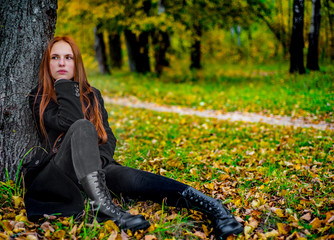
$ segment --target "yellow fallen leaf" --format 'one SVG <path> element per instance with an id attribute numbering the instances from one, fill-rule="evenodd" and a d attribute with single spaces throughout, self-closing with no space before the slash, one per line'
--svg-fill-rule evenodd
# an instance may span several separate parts
<path id="1" fill-rule="evenodd" d="M 234 202 L 234 204 L 238 207 L 240 207 L 242 204 L 240 197 L 239 199 L 235 199 Z"/>
<path id="2" fill-rule="evenodd" d="M 275 207 L 271 207 L 271 211 L 275 213 L 276 215 L 280 217 L 284 217 L 285 216 L 282 210 L 283 209 L 280 209 Z"/>
<path id="3" fill-rule="evenodd" d="M 279 233 L 284 235 L 288 234 L 291 230 L 291 227 L 289 225 L 282 223 L 277 223 L 278 231 Z"/>
<path id="4" fill-rule="evenodd" d="M 310 224 L 312 227 L 312 229 L 316 229 L 321 227 L 321 225 L 322 221 L 318 218 L 315 218 L 315 220 L 314 218 Z"/>
<path id="5" fill-rule="evenodd" d="M 56 232 L 55 232 L 52 237 L 54 239 L 64 239 L 65 237 L 65 231 L 64 230 L 60 230 Z"/>
<path id="6" fill-rule="evenodd" d="M 7 239 L 5 240 L 9 239 L 9 236 L 3 233 L 0 233 L 0 239 Z"/>
<path id="7" fill-rule="evenodd" d="M 119 228 L 118 227 L 113 221 L 109 220 L 104 223 L 104 228 L 110 233 L 114 231 L 115 231 L 119 232 Z"/>
<path id="8" fill-rule="evenodd" d="M 266 238 L 274 238 L 280 235 L 278 231 L 276 230 L 272 230 L 272 231 L 265 233 Z"/>
<path id="9" fill-rule="evenodd" d="M 19 215 L 15 216 L 15 221 L 18 222 L 27 222 L 28 220 L 24 213 L 20 213 Z"/>
<path id="10" fill-rule="evenodd" d="M 209 235 L 211 231 L 210 232 L 206 225 L 202 224 L 202 228 L 204 233 L 205 233 L 206 236 L 210 236 Z"/>
<path id="11" fill-rule="evenodd" d="M 23 204 L 23 199 L 19 196 L 12 196 L 13 201 L 14 203 L 14 207 L 15 209 L 19 208 L 20 205 Z"/>

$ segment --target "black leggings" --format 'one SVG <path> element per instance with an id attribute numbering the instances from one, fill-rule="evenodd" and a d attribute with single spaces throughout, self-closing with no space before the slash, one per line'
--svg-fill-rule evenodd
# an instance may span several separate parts
<path id="1" fill-rule="evenodd" d="M 88 174 L 95 171 L 104 171 L 106 176 L 106 182 L 107 186 L 115 195 L 136 200 L 151 200 L 160 204 L 165 199 L 167 204 L 171 206 L 175 206 L 180 197 L 180 193 L 184 191 L 187 185 L 169 178 L 141 170 L 131 168 L 114 163 L 110 163 L 103 167 L 100 157 L 98 145 L 98 137 L 94 126 L 90 121 L 82 119 L 72 124 L 65 136 L 58 152 L 53 160 L 58 167 L 64 171 L 66 175 L 70 177 L 81 189 L 80 180 Z"/>

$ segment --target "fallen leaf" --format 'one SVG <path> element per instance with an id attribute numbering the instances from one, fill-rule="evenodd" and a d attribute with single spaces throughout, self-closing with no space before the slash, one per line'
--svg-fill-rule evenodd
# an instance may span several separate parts
<path id="1" fill-rule="evenodd" d="M 124 240 L 128 240 L 129 238 L 127 234 L 122 230 L 121 235 L 121 239 Z"/>
<path id="2" fill-rule="evenodd" d="M 108 240 L 116 240 L 118 234 L 117 231 L 112 231 L 112 232 L 108 238 Z"/>
<path id="3" fill-rule="evenodd" d="M 26 240 L 38 240 L 38 238 L 36 236 L 32 235 L 28 235 L 26 238 Z"/>
<path id="4" fill-rule="evenodd" d="M 155 235 L 145 235 L 145 240 L 156 240 L 157 239 Z"/>
<path id="5" fill-rule="evenodd" d="M 205 233 L 198 231 L 197 230 L 194 234 L 194 236 L 199 237 L 201 239 L 206 239 L 206 237 Z"/>
<path id="6" fill-rule="evenodd" d="M 104 228 L 110 233 L 114 231 L 115 231 L 119 232 L 119 228 L 118 227 L 113 221 L 109 220 L 104 223 Z"/>
<path id="7" fill-rule="evenodd" d="M 257 227 L 259 223 L 259 222 L 252 217 L 251 217 L 248 222 L 247 226 L 249 226 L 253 228 L 253 229 L 257 228 Z"/>
<path id="8" fill-rule="evenodd" d="M 291 230 L 291 227 L 289 225 L 282 223 L 277 223 L 278 231 L 279 233 L 284 235 L 288 234 Z"/>
<path id="9" fill-rule="evenodd" d="M 311 214 L 309 213 L 306 214 L 301 217 L 301 219 L 308 221 L 312 220 L 311 219 Z"/>
<path id="10" fill-rule="evenodd" d="M 47 232 L 48 229 L 50 232 L 54 232 L 55 230 L 50 223 L 50 222 L 47 221 L 45 222 L 41 225 L 41 229 L 46 232 Z"/>
<path id="11" fill-rule="evenodd" d="M 19 196 L 12 196 L 13 201 L 14 203 L 14 207 L 15 209 L 19 208 L 20 205 L 23 205 L 23 199 Z"/>
<path id="12" fill-rule="evenodd" d="M 272 212 L 274 212 L 277 216 L 282 217 L 284 217 L 285 216 L 282 210 L 283 209 L 275 208 L 277 207 L 272 207 L 270 208 Z"/>
<path id="13" fill-rule="evenodd" d="M 276 230 L 272 230 L 272 231 L 265 233 L 266 238 L 274 238 L 280 235 L 278 231 Z"/>
<path id="14" fill-rule="evenodd" d="M 61 229 L 61 230 L 56 231 L 52 236 L 53 238 L 58 239 L 64 239 L 65 235 L 66 234 L 64 230 Z"/>
<path id="15" fill-rule="evenodd" d="M 318 218 L 316 218 L 309 224 L 311 225 L 313 230 L 321 227 L 321 225 L 322 221 Z"/>

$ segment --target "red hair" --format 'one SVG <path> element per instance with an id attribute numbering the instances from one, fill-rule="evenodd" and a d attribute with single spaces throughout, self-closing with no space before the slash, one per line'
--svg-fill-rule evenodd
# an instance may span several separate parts
<path id="1" fill-rule="evenodd" d="M 39 85 L 38 92 L 36 98 L 42 90 L 42 97 L 39 110 L 39 119 L 41 131 L 44 137 L 47 138 L 47 135 L 43 121 L 43 115 L 47 105 L 52 99 L 57 102 L 54 86 L 55 79 L 52 78 L 50 70 L 50 57 L 51 51 L 53 46 L 56 42 L 63 41 L 67 43 L 71 46 L 73 52 L 74 58 L 75 68 L 74 73 L 74 77 L 73 81 L 79 83 L 80 96 L 80 100 L 82 105 L 82 109 L 85 118 L 92 122 L 95 126 L 99 139 L 99 144 L 104 144 L 107 140 L 107 135 L 103 125 L 102 117 L 100 112 L 99 107 L 98 101 L 91 86 L 89 85 L 83 63 L 80 51 L 74 40 L 68 37 L 64 36 L 65 37 L 56 37 L 51 40 L 50 41 L 43 55 L 42 61 L 40 66 L 39 79 Z M 88 96 L 92 92 L 94 96 L 93 102 L 92 104 Z"/>

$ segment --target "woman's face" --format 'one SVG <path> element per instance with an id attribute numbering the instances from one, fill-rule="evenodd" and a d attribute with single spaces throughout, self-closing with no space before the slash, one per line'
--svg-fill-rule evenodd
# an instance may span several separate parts
<path id="1" fill-rule="evenodd" d="M 54 80 L 65 79 L 69 79 L 69 80 L 73 79 L 74 75 L 75 65 L 74 59 L 74 55 L 71 47 L 67 42 L 63 41 L 59 41 L 54 44 L 51 50 L 50 57 L 50 66 L 51 76 L 52 76 Z"/>

